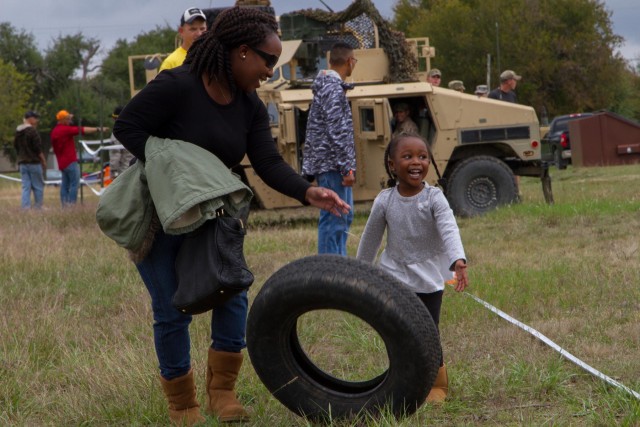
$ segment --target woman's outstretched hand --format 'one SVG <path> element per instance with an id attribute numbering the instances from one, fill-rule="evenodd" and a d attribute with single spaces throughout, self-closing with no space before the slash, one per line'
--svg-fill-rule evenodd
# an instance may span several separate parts
<path id="1" fill-rule="evenodd" d="M 352 207 L 345 202 L 333 191 L 324 187 L 310 186 L 306 193 L 305 199 L 313 206 L 327 211 L 339 217 L 349 212 Z"/>

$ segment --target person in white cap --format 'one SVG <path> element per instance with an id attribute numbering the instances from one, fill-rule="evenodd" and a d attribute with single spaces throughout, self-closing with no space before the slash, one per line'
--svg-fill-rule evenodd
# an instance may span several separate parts
<path id="1" fill-rule="evenodd" d="M 508 102 L 517 103 L 517 99 L 515 91 L 517 84 L 517 82 L 521 80 L 521 76 L 516 74 L 513 70 L 507 70 L 502 72 L 500 76 L 500 86 L 489 93 L 488 97 L 493 99 L 500 100 Z"/>
<path id="2" fill-rule="evenodd" d="M 474 93 L 475 94 L 480 98 L 481 97 L 488 97 L 489 90 L 487 85 L 477 85 L 475 90 Z"/>
<path id="3" fill-rule="evenodd" d="M 160 71 L 177 67 L 181 65 L 184 61 L 188 50 L 196 39 L 206 31 L 206 16 L 200 8 L 191 7 L 184 11 L 180 19 L 180 26 L 178 30 L 182 40 L 181 45 L 163 61 L 160 67 Z"/>

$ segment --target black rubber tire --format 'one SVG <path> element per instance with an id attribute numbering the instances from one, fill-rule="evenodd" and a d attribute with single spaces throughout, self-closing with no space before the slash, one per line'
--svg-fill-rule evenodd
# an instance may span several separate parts
<path id="1" fill-rule="evenodd" d="M 554 151 L 554 161 L 556 165 L 559 170 L 562 170 L 567 168 L 567 164 L 565 160 L 562 159 L 562 150 L 557 148 Z"/>
<path id="2" fill-rule="evenodd" d="M 407 287 L 380 269 L 356 259 L 332 255 L 318 255 L 300 259 L 283 267 L 267 280 L 253 302 L 248 318 L 247 335 L 247 347 L 254 369 L 269 391 L 286 407 L 297 414 L 319 422 L 340 418 L 350 418 L 360 413 L 377 414 L 385 407 L 398 417 L 412 414 L 423 403 L 436 377 L 441 356 L 441 349 L 437 329 L 428 311 L 416 295 Z M 385 343 L 389 362 L 387 371 L 375 378 L 357 382 L 338 379 L 317 367 L 303 351 L 299 342 L 296 329 L 297 319 L 309 311 L 325 309 L 339 310 L 357 316 L 373 328 Z"/>
<path id="3" fill-rule="evenodd" d="M 457 216 L 466 217 L 481 215 L 501 205 L 513 203 L 519 201 L 517 185 L 514 174 L 508 166 L 498 158 L 487 156 L 476 156 L 464 160 L 457 164 L 447 181 L 446 195 L 452 209 Z"/>

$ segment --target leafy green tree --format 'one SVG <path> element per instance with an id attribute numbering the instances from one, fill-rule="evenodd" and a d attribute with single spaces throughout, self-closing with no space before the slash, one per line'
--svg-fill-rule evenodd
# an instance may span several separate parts
<path id="1" fill-rule="evenodd" d="M 175 49 L 176 37 L 176 29 L 167 25 L 138 35 L 132 43 L 122 39 L 118 40 L 102 63 L 101 76 L 120 87 L 119 91 L 126 90 L 127 100 L 129 96 L 129 64 L 128 60 L 129 56 L 140 55 L 152 55 L 157 53 L 164 54 L 169 53 Z M 139 67 L 134 70 L 136 81 L 144 81 L 144 69 Z"/>
<path id="2" fill-rule="evenodd" d="M 519 102 L 534 106 L 538 112 L 545 108 L 551 116 L 574 112 L 616 108 L 624 100 L 619 97 L 621 84 L 627 71 L 625 61 L 616 51 L 623 39 L 613 33 L 610 13 L 601 0 L 495 0 L 491 1 L 471 0 L 401 0 L 396 7 L 408 24 L 407 36 L 427 36 L 437 51 L 431 65 L 442 69 L 445 82 L 455 79 L 463 80 L 469 92 L 474 85 L 486 83 L 487 65 L 487 54 L 491 55 L 491 87 L 497 87 L 499 73 L 505 69 L 515 70 L 524 77 L 517 89 Z"/>
<path id="3" fill-rule="evenodd" d="M 392 8 L 394 13 L 393 24 L 396 29 L 403 32 L 407 32 L 412 25 L 417 21 L 424 19 L 424 14 L 428 13 L 434 0 L 398 0 Z"/>
<path id="4" fill-rule="evenodd" d="M 44 59 L 43 76 L 38 85 L 34 100 L 44 117 L 53 117 L 61 103 L 58 99 L 60 93 L 64 92 L 76 80 L 87 82 L 90 78 L 90 73 L 100 67 L 95 62 L 95 57 L 100 48 L 99 40 L 87 38 L 80 33 L 74 35 L 60 36 L 55 39 L 50 47 L 46 49 Z M 60 108 L 71 108 L 68 105 Z"/>
<path id="5" fill-rule="evenodd" d="M 0 143 L 3 148 L 3 153 L 15 162 L 15 153 L 13 150 L 13 142 L 16 126 L 22 123 L 23 116 L 27 109 L 33 86 L 33 80 L 26 74 L 19 72 L 15 66 L 0 59 L 0 94 L 0 129 Z"/>
<path id="6" fill-rule="evenodd" d="M 13 65 L 18 72 L 30 76 L 35 85 L 34 89 L 31 93 L 31 99 L 27 102 L 29 109 L 39 110 L 40 104 L 39 88 L 45 83 L 44 70 L 44 60 L 42 55 L 38 50 L 35 43 L 35 39 L 33 35 L 22 30 L 17 30 L 9 22 L 0 23 L 0 58 L 4 63 Z"/>
<path id="7" fill-rule="evenodd" d="M 60 36 L 55 39 L 52 46 L 47 49 L 45 55 L 45 69 L 47 81 L 44 95 L 52 99 L 56 93 L 66 88 L 79 70 L 84 59 L 83 53 L 89 49 L 89 44 L 81 33 L 71 36 Z"/>
<path id="8" fill-rule="evenodd" d="M 43 63 L 43 59 L 35 44 L 35 39 L 33 35 L 25 32 L 24 30 L 19 31 L 12 26 L 9 22 L 2 22 L 0 25 L 0 58 L 6 63 L 12 63 L 18 72 L 28 74 L 36 74 L 41 71 Z"/>

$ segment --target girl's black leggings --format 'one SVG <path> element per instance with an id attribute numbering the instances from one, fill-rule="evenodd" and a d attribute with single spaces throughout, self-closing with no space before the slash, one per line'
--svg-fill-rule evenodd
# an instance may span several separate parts
<path id="1" fill-rule="evenodd" d="M 439 291 L 432 293 L 417 293 L 417 295 L 428 310 L 434 322 L 439 335 L 439 323 L 441 307 L 442 303 L 443 291 Z M 443 357 L 441 353 L 440 358 L 440 366 L 443 366 Z"/>

